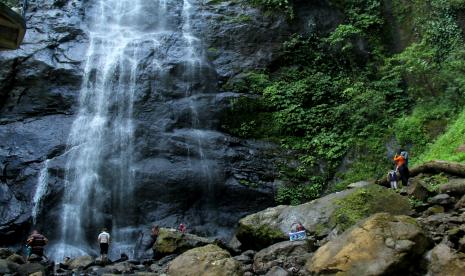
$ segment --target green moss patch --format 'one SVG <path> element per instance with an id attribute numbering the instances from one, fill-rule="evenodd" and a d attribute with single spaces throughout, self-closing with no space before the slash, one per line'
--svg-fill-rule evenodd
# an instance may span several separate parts
<path id="1" fill-rule="evenodd" d="M 333 202 L 339 207 L 332 216 L 331 220 L 339 230 L 344 231 L 359 221 L 373 214 L 381 212 L 387 212 L 395 215 L 408 214 L 411 212 L 410 204 L 407 198 L 399 195 L 391 189 L 387 189 L 380 186 L 374 185 L 359 190 L 342 199 Z"/>
<path id="2" fill-rule="evenodd" d="M 241 242 L 245 248 L 250 248 L 255 250 L 259 250 L 264 248 L 277 242 L 285 240 L 286 238 L 282 232 L 278 229 L 270 227 L 267 225 L 259 224 L 251 225 L 247 225 L 240 223 L 238 231 L 236 234 L 237 237 Z"/>

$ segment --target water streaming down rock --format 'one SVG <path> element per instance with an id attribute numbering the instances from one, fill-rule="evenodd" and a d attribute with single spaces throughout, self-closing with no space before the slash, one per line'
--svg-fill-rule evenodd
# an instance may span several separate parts
<path id="1" fill-rule="evenodd" d="M 206 236 L 229 239 L 240 217 L 273 204 L 273 183 L 276 178 L 276 159 L 279 155 L 269 143 L 239 139 L 224 132 L 222 119 L 232 100 L 241 95 L 217 88 L 241 72 L 266 67 L 280 51 L 280 45 L 296 30 L 282 17 L 270 17 L 243 1 L 154 0 L 130 2 L 131 8 L 120 8 L 129 1 L 52 1 L 30 0 L 29 31 L 21 51 L 0 53 L 0 77 L 7 86 L 0 91 L 4 97 L 0 109 L 1 117 L 0 132 L 1 206 L 7 211 L 0 214 L 0 238 L 14 243 L 21 241 L 29 230 L 32 201 L 40 169 L 36 165 L 51 157 L 48 167 L 49 186 L 36 224 L 57 246 L 49 249 L 47 254 L 51 256 L 63 249 L 65 240 L 76 254 L 96 253 L 95 237 L 101 225 L 91 225 L 90 221 L 111 226 L 115 240 L 126 241 L 120 248 L 130 253 L 130 245 L 139 231 L 149 231 L 151 223 L 173 228 L 183 221 L 191 232 Z M 69 137 L 72 121 L 86 109 L 93 117 L 92 92 L 99 82 L 113 90 L 100 109 L 101 132 L 88 139 L 77 139 L 91 133 L 90 129 L 75 130 Z M 135 86 L 129 132 L 132 144 L 123 151 L 119 145 L 125 143 L 114 127 L 116 120 L 124 120 L 127 107 L 116 102 L 117 94 L 121 100 L 129 99 L 116 91 L 120 82 L 127 88 L 131 84 L 130 70 L 135 63 Z M 328 28 L 327 19 L 334 16 L 318 3 L 300 1 L 296 17 L 308 31 L 309 22 L 318 22 L 316 30 Z M 75 187 L 81 182 L 76 177 L 78 155 L 84 155 L 85 150 L 97 149 L 85 163 L 88 168 L 99 167 L 82 175 L 96 178 L 97 186 L 88 185 L 92 194 L 81 203 L 79 193 L 86 194 L 87 190 Z M 83 236 L 78 238 L 63 238 L 63 216 L 66 212 L 70 216 L 67 234 Z M 85 107 L 79 107 L 79 95 L 83 97 L 85 84 L 90 84 Z M 124 175 L 130 176 L 131 189 L 117 187 Z M 121 60 L 133 60 L 137 62 L 120 66 Z M 72 217 L 72 211 L 82 214 L 81 218 Z M 126 165 L 121 161 L 131 150 Z M 127 205 L 123 209 L 119 204 L 122 198 Z M 67 204 L 61 204 L 63 197 L 67 197 Z M 118 61 L 120 51 L 125 58 Z"/>
<path id="2" fill-rule="evenodd" d="M 203 178 L 207 187 L 207 192 L 206 196 L 211 200 L 212 190 L 212 172 L 209 167 L 208 163 L 208 159 L 204 151 L 202 141 L 205 141 L 206 135 L 205 131 L 201 129 L 201 125 L 197 108 L 192 97 L 196 92 L 194 85 L 194 80 L 199 79 L 201 71 L 203 66 L 210 67 L 206 62 L 205 56 L 200 39 L 192 33 L 191 19 L 193 10 L 193 7 L 189 0 L 183 0 L 182 17 L 183 21 L 182 28 L 182 36 L 187 46 L 186 49 L 185 63 L 186 69 L 185 76 L 185 80 L 188 84 L 186 88 L 185 96 L 189 98 L 189 104 L 191 112 L 192 123 L 191 127 L 193 131 L 194 136 L 197 141 L 197 150 L 198 156 L 201 166 L 201 172 L 204 176 Z M 189 159 L 191 167 L 192 165 L 191 160 Z"/>
<path id="3" fill-rule="evenodd" d="M 89 29 L 90 45 L 88 49 L 77 117 L 73 124 L 68 142 L 69 156 L 66 169 L 65 192 L 63 203 L 61 240 L 52 250 L 54 257 L 58 259 L 66 255 L 79 255 L 84 251 L 96 253 L 88 244 L 93 241 L 100 228 L 106 226 L 112 228 L 113 244 L 113 256 L 123 252 L 131 254 L 138 234 L 135 214 L 137 202 L 133 201 L 134 181 L 134 131 L 133 112 L 140 66 L 151 66 L 155 76 L 159 76 L 161 83 L 169 78 L 169 67 L 165 65 L 174 62 L 162 54 L 166 42 L 178 35 L 170 47 L 179 47 L 181 69 L 180 76 L 185 88 L 184 96 L 189 102 L 191 123 L 175 131 L 183 139 L 195 139 L 194 143 L 186 143 L 186 150 L 191 151 L 194 161 L 189 163 L 190 178 L 207 186 L 206 192 L 210 191 L 213 176 L 207 155 L 203 149 L 204 141 L 211 138 L 207 131 L 201 130 L 197 107 L 194 102 L 196 95 L 206 91 L 198 87 L 199 80 L 206 80 L 202 75 L 206 71 L 214 71 L 204 60 L 201 40 L 191 33 L 191 19 L 193 8 L 189 1 L 165 1 L 100 0 L 89 11 L 91 23 Z M 156 10 L 157 19 L 149 21 L 143 19 L 144 13 Z M 181 32 L 176 34 L 176 25 L 180 26 Z M 152 57 L 147 57 L 147 51 L 152 51 Z M 191 150 L 191 145 L 196 145 L 197 149 Z M 197 218 L 198 224 L 205 218 Z M 167 19 L 168 7 L 171 17 Z M 147 65 L 147 60 L 151 60 L 151 64 Z M 156 22 L 156 27 L 150 26 Z"/>
<path id="4" fill-rule="evenodd" d="M 66 169 L 65 192 L 63 204 L 61 241 L 56 253 L 57 257 L 74 254 L 70 248 L 86 248 L 87 241 L 95 239 L 98 229 L 104 227 L 111 227 L 115 229 L 112 233 L 116 240 L 126 240 L 126 227 L 134 209 L 132 205 L 133 171 L 131 167 L 133 155 L 133 137 L 134 129 L 132 120 L 134 96 L 136 88 L 136 79 L 138 71 L 139 49 L 149 35 L 137 24 L 143 1 L 127 0 L 101 0 L 90 9 L 91 21 L 89 33 L 90 39 L 79 104 L 79 111 L 72 127 L 68 143 L 70 151 Z M 117 242 L 115 248 L 119 247 Z"/>
<path id="5" fill-rule="evenodd" d="M 48 186 L 49 177 L 48 176 L 48 168 L 49 160 L 47 159 L 44 163 L 43 167 L 40 171 L 38 179 L 37 184 L 36 190 L 33 199 L 33 204 L 32 213 L 33 225 L 37 225 L 37 219 L 40 214 L 43 199 L 47 192 Z"/>

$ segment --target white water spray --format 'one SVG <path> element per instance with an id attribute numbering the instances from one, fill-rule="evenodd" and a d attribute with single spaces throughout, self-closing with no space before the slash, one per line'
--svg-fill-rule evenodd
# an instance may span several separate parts
<path id="1" fill-rule="evenodd" d="M 42 206 L 43 199 L 47 192 L 48 188 L 49 175 L 48 174 L 48 168 L 49 160 L 47 159 L 44 163 L 43 168 L 40 170 L 37 183 L 37 187 L 33 198 L 33 207 L 32 211 L 33 225 L 36 225 L 38 216 L 40 215 L 40 213 Z"/>

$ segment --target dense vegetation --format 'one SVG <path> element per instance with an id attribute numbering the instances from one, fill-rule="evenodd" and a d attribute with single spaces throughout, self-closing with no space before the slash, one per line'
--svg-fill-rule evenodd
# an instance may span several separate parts
<path id="1" fill-rule="evenodd" d="M 465 111 L 458 117 L 465 105 L 465 51 L 460 19 L 465 15 L 465 0 L 434 0 L 392 1 L 392 19 L 386 16 L 383 0 L 352 0 L 346 1 L 332 0 L 333 4 L 345 13 L 345 21 L 329 34 L 315 34 L 310 37 L 294 35 L 283 45 L 283 57 L 267 71 L 247 72 L 244 78 L 230 82 L 224 87 L 249 94 L 236 102 L 225 125 L 226 129 L 239 136 L 273 140 L 280 143 L 284 148 L 295 151 L 301 161 L 299 166 L 282 165 L 281 174 L 289 184 L 278 188 L 277 201 L 281 203 L 297 203 L 317 197 L 325 188 L 338 189 L 353 181 L 383 176 L 386 170 L 392 165 L 386 149 L 386 144 L 391 144 L 393 150 L 402 147 L 410 151 L 413 164 L 436 158 L 465 162 L 465 153 L 458 153 L 457 148 L 464 143 L 465 125 Z M 292 2 L 285 0 L 253 0 L 255 4 L 270 10 L 285 6 L 287 11 L 292 11 Z M 334 176 L 338 185 L 327 185 Z M 340 171 L 343 159 L 346 169 Z"/>

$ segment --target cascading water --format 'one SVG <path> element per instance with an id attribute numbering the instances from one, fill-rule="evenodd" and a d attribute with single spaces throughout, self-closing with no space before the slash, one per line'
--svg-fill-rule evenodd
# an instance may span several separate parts
<path id="1" fill-rule="evenodd" d="M 110 228 L 113 241 L 110 256 L 114 257 L 123 252 L 130 255 L 141 256 L 142 248 L 134 249 L 137 240 L 142 240 L 142 232 L 154 223 L 173 227 L 188 218 L 187 226 L 199 227 L 201 233 L 215 235 L 216 229 L 209 231 L 217 219 L 212 192 L 212 186 L 222 182 L 222 168 L 211 155 L 211 145 L 207 144 L 219 135 L 207 123 L 199 118 L 203 115 L 198 109 L 204 104 L 200 100 L 208 93 L 216 92 L 216 71 L 208 64 L 201 41 L 195 34 L 192 23 L 197 13 L 202 13 L 188 0 L 94 0 L 87 11 L 90 44 L 87 51 L 78 112 L 69 134 L 65 183 L 65 192 L 61 208 L 60 237 L 48 251 L 50 256 L 56 260 L 63 257 L 87 254 L 97 255 L 96 237 L 102 227 Z M 174 195 L 187 198 L 186 206 L 176 205 L 182 209 L 171 209 L 171 199 Z M 172 186 L 183 187 L 186 182 L 194 193 L 182 195 L 172 193 Z M 143 140 L 136 134 L 147 133 L 145 137 L 152 145 L 147 149 Z M 153 116 L 153 125 L 139 125 L 147 120 L 146 116 Z M 145 103 L 146 97 L 151 97 L 152 106 Z M 171 171 L 168 164 L 175 164 L 176 171 Z M 178 140 L 183 150 L 177 153 Z M 172 106 L 184 106 L 174 110 Z"/>
<path id="2" fill-rule="evenodd" d="M 48 168 L 49 160 L 47 159 L 44 163 L 43 168 L 40 170 L 38 179 L 37 183 L 37 187 L 33 198 L 33 206 L 32 213 L 33 225 L 37 225 L 37 219 L 40 214 L 40 211 L 42 206 L 42 202 L 45 195 L 47 193 L 49 176 L 48 173 Z"/>
<path id="3" fill-rule="evenodd" d="M 66 169 L 65 192 L 63 203 L 61 239 L 53 254 L 55 258 L 66 256 L 81 254 L 82 250 L 91 251 L 87 245 L 88 241 L 94 240 L 100 228 L 104 227 L 113 228 L 112 234 L 115 240 L 124 241 L 126 237 L 128 222 L 131 216 L 131 197 L 134 184 L 132 167 L 134 126 L 132 118 L 134 97 L 138 72 L 139 50 L 151 35 L 143 32 L 142 26 L 137 24 L 144 0 L 100 0 L 90 10 L 89 45 L 79 103 L 79 111 L 72 127 L 68 142 L 69 156 Z M 112 248 L 124 250 L 124 245 L 116 243 Z"/>
<path id="4" fill-rule="evenodd" d="M 187 87 L 185 95 L 189 97 L 189 103 L 191 111 L 192 124 L 191 126 L 197 141 L 197 147 L 198 157 L 200 161 L 202 173 L 206 182 L 208 191 L 211 191 L 211 172 L 206 160 L 207 158 L 204 152 L 202 142 L 203 138 L 203 131 L 199 129 L 200 123 L 197 109 L 195 105 L 193 96 L 195 92 L 189 80 L 193 80 L 198 79 L 198 74 L 200 74 L 202 66 L 206 66 L 203 50 L 200 39 L 193 35 L 192 31 L 191 20 L 193 9 L 192 5 L 189 0 L 183 0 L 182 19 L 183 17 L 182 32 L 182 36 L 187 46 L 186 48 L 185 63 L 186 68 L 185 77 L 185 81 L 190 84 Z"/>

